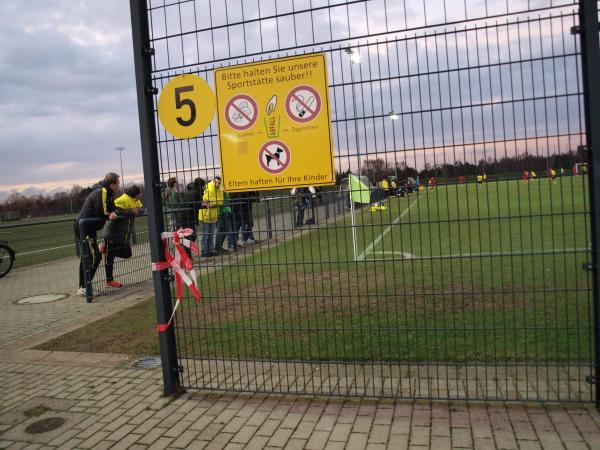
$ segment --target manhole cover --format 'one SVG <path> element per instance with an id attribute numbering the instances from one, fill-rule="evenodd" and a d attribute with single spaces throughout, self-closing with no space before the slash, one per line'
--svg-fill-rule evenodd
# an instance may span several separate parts
<path id="1" fill-rule="evenodd" d="M 70 295 L 66 294 L 42 294 L 20 299 L 15 302 L 17 304 L 35 304 L 46 303 L 61 300 L 66 298 Z"/>
<path id="2" fill-rule="evenodd" d="M 136 360 L 136 361 L 132 363 L 132 366 L 136 368 L 147 369 L 152 369 L 157 367 L 161 365 L 161 361 L 160 357 L 143 357 Z"/>
<path id="3" fill-rule="evenodd" d="M 26 433 L 31 434 L 39 434 L 48 432 L 56 429 L 62 426 L 65 422 L 64 418 L 56 417 L 45 419 L 31 423 L 25 430 Z"/>

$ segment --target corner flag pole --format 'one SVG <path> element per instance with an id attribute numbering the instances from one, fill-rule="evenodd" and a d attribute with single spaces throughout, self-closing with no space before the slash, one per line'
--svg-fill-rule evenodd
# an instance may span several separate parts
<path id="1" fill-rule="evenodd" d="M 355 210 L 354 203 L 352 195 L 352 185 L 350 184 L 349 194 L 350 198 L 351 215 L 352 225 L 353 242 L 354 258 L 355 261 L 358 261 L 358 247 L 356 231 L 356 225 Z"/>

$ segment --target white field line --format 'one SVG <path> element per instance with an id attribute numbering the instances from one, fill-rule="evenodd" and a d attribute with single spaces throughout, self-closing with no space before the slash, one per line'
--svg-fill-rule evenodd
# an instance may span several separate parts
<path id="1" fill-rule="evenodd" d="M 461 253 L 442 255 L 420 256 L 412 255 L 406 252 L 390 251 L 383 251 L 371 252 L 375 255 L 401 255 L 407 259 L 433 259 L 456 258 L 495 257 L 493 256 L 537 256 L 544 255 L 561 254 L 575 252 L 591 251 L 591 248 L 567 248 L 565 249 L 540 250 L 532 251 L 508 252 L 495 252 L 473 253 Z"/>
<path id="2" fill-rule="evenodd" d="M 16 256 L 28 255 L 32 254 L 41 253 L 45 252 L 64 248 L 73 247 L 76 245 L 74 243 L 72 244 L 48 248 L 27 252 L 18 252 L 17 251 Z"/>
<path id="3" fill-rule="evenodd" d="M 390 231 L 392 227 L 397 224 L 401 220 L 404 215 L 408 213 L 413 206 L 419 201 L 419 197 L 417 194 L 417 198 L 409 205 L 407 209 L 400 214 L 378 237 L 359 255 L 357 261 L 365 260 L 366 255 L 372 253 L 372 251 Z"/>
<path id="4" fill-rule="evenodd" d="M 73 244 L 69 244 L 61 246 L 46 248 L 38 250 L 27 252 L 18 252 L 17 251 L 16 256 L 27 255 L 45 252 L 64 248 L 73 247 L 75 246 L 75 243 L 71 243 Z M 145 230 L 140 232 L 135 232 L 139 236 L 148 234 L 148 230 Z"/>

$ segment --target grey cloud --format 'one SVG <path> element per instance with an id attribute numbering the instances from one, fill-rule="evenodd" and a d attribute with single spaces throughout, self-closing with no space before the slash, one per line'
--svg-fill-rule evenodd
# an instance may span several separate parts
<path id="1" fill-rule="evenodd" d="M 141 164 L 128 2 L 122 1 L 99 2 L 91 0 L 31 1 L 6 0 L 0 3 L 0 39 L 3 43 L 0 53 L 0 132 L 2 136 L 0 143 L 0 186 L 87 178 L 99 179 L 105 171 L 117 169 L 119 160 L 115 145 L 126 145 L 127 151 L 123 153 L 125 173 L 141 172 Z"/>

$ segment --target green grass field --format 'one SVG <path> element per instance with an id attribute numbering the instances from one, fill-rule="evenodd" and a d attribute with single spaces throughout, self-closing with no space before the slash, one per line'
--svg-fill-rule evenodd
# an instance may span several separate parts
<path id="1" fill-rule="evenodd" d="M 552 185 L 545 179 L 526 185 L 519 181 L 504 181 L 483 185 L 445 186 L 387 202 L 387 211 L 370 213 L 368 208 L 356 209 L 356 256 L 350 214 L 276 242 L 268 241 L 261 250 L 230 265 L 211 271 L 201 270 L 199 281 L 204 298 L 199 306 L 187 297 L 177 315 L 177 336 L 181 355 L 305 360 L 380 361 L 449 361 L 483 363 L 497 361 L 556 361 L 585 362 L 591 359 L 591 279 L 581 266 L 590 259 L 586 177 L 566 177 Z M 87 342 L 90 334 L 98 334 L 112 352 L 159 353 L 153 325 L 152 301 L 122 313 L 116 321 L 102 322 L 43 347 L 93 351 Z"/>
<path id="2" fill-rule="evenodd" d="M 14 269 L 45 263 L 49 263 L 67 258 L 76 257 L 75 240 L 73 225 L 74 216 L 56 216 L 47 218 L 28 219 L 0 224 L 0 239 L 7 241 L 16 253 Z M 141 217 L 136 220 L 136 230 L 140 233 L 147 232 L 147 217 Z"/>

